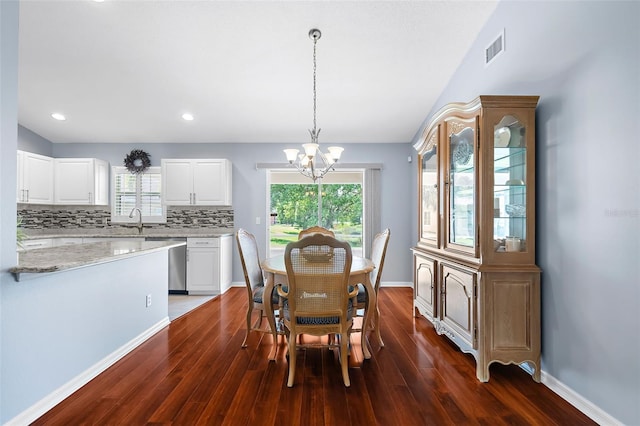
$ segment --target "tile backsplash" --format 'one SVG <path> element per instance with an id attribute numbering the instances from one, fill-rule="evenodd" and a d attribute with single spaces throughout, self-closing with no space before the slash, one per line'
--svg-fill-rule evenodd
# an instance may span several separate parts
<path id="1" fill-rule="evenodd" d="M 108 206 L 74 206 L 19 204 L 17 214 L 22 217 L 24 229 L 84 229 L 93 229 L 118 228 L 129 225 L 111 223 L 111 213 Z M 225 228 L 234 229 L 234 213 L 231 207 L 211 207 L 205 206 L 193 207 L 169 206 L 167 210 L 167 223 L 145 223 L 145 228 L 157 229 L 176 228 Z"/>

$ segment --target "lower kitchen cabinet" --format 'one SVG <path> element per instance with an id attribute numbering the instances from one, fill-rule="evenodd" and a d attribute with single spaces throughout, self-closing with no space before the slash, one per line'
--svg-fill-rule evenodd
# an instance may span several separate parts
<path id="1" fill-rule="evenodd" d="M 222 291 L 229 287 L 231 279 L 231 263 L 232 237 L 229 235 L 215 238 L 187 238 L 187 290 L 189 294 L 196 295 L 219 295 Z"/>

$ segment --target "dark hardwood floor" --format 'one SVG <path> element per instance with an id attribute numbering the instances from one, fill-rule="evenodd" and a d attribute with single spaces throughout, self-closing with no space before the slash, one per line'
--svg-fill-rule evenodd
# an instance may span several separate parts
<path id="1" fill-rule="evenodd" d="M 127 425 L 272 425 L 276 424 L 331 425 L 576 425 L 595 423 L 543 385 L 536 383 L 517 366 L 492 365 L 490 382 L 481 384 L 475 377 L 475 362 L 471 356 L 462 353 L 446 338 L 436 334 L 432 325 L 424 318 L 413 316 L 411 288 L 381 288 L 379 300 L 382 320 L 383 349 L 372 339 L 372 359 L 363 362 L 358 335 L 353 336 L 349 371 L 352 387 L 344 388 L 336 352 L 319 348 L 299 350 L 295 386 L 287 389 L 286 343 L 280 342 L 276 362 L 267 361 L 272 341 L 270 336 L 253 333 L 247 349 L 242 349 L 246 303 L 246 289 L 233 288 L 226 293 L 174 321 L 138 348 L 37 420 L 34 425 L 120 424 Z"/>

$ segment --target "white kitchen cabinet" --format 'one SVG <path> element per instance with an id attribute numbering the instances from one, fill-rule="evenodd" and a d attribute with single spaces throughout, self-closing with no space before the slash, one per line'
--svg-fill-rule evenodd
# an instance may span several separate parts
<path id="1" fill-rule="evenodd" d="M 226 159 L 161 159 L 162 177 L 162 200 L 165 205 L 193 205 L 197 206 L 216 205 L 227 206 L 232 204 L 232 171 L 231 162 Z"/>
<path id="2" fill-rule="evenodd" d="M 198 295 L 217 295 L 221 294 L 222 289 L 228 289 L 231 282 L 231 261 L 232 239 L 230 235 L 216 238 L 187 238 L 187 290 L 189 294 Z"/>
<path id="3" fill-rule="evenodd" d="M 53 183 L 54 169 L 54 159 L 50 157 L 23 151 L 17 151 L 17 202 L 23 203 L 40 204 L 53 204 L 54 198 L 54 187 Z"/>
<path id="4" fill-rule="evenodd" d="M 108 205 L 108 173 L 109 167 L 106 161 L 93 158 L 56 158 L 54 170 L 54 199 L 56 204 L 79 205 Z"/>

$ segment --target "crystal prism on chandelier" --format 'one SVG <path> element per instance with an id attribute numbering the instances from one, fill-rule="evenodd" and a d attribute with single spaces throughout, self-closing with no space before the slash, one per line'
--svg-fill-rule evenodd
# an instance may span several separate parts
<path id="1" fill-rule="evenodd" d="M 316 124 L 316 45 L 321 36 L 320 30 L 312 28 L 309 32 L 309 36 L 313 41 L 313 129 L 309 130 L 311 137 L 311 143 L 303 144 L 304 152 L 299 154 L 299 149 L 284 149 L 285 154 L 289 163 L 297 168 L 300 173 L 310 178 L 314 181 L 321 178 L 330 171 L 334 169 L 334 165 L 340 158 L 343 151 L 342 147 L 329 147 L 326 154 L 319 149 L 318 138 L 321 129 L 317 129 Z"/>

